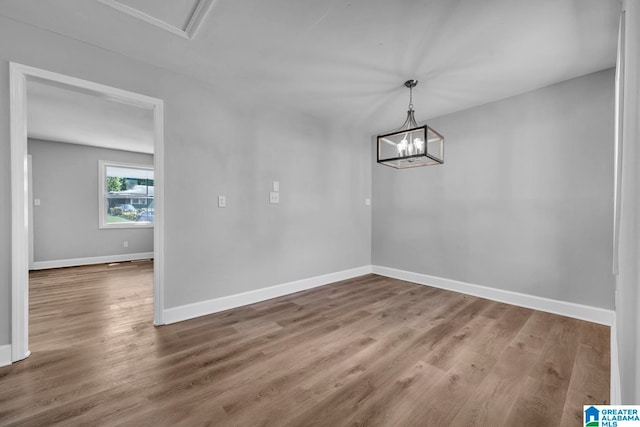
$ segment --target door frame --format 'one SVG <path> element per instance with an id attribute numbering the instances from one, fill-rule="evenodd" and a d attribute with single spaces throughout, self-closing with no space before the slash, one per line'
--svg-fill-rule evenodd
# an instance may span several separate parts
<path id="1" fill-rule="evenodd" d="M 164 300 L 164 107 L 163 100 L 81 79 L 17 63 L 10 62 L 10 118 L 11 164 L 12 257 L 11 266 L 12 281 L 11 294 L 11 353 L 12 363 L 21 360 L 29 356 L 30 352 L 28 348 L 29 328 L 29 214 L 31 209 L 28 192 L 29 176 L 27 144 L 27 85 L 29 80 L 47 81 L 87 90 L 105 98 L 153 111 L 154 147 L 154 242 L 153 321 L 156 326 L 164 324 L 163 314 Z"/>
<path id="2" fill-rule="evenodd" d="M 34 208 L 31 208 L 34 206 L 33 185 L 33 176 L 32 159 L 32 155 L 28 153 L 28 197 L 27 202 L 29 207 L 28 212 L 28 221 L 29 243 L 29 259 L 28 263 L 29 267 L 29 271 L 33 269 L 34 257 L 34 230 L 33 232 L 34 225 L 34 221 L 33 214 Z"/>

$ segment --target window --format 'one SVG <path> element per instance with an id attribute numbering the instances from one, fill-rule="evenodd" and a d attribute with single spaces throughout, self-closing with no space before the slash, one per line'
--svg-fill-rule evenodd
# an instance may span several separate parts
<path id="1" fill-rule="evenodd" d="M 99 166 L 99 228 L 123 228 L 152 227 L 154 218 L 154 172 L 152 166 L 100 161 Z"/>

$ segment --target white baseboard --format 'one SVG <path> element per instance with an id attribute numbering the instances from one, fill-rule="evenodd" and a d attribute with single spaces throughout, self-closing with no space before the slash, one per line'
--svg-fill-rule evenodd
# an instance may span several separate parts
<path id="1" fill-rule="evenodd" d="M 6 344 L 8 345 L 0 345 L 0 367 L 6 366 L 11 364 L 12 362 L 12 349 L 10 344 Z"/>
<path id="2" fill-rule="evenodd" d="M 31 269 L 36 270 L 57 268 L 87 265 L 129 261 L 145 259 L 150 259 L 154 257 L 153 252 L 148 252 L 144 253 L 140 253 L 124 254 L 94 257 L 81 258 L 58 260 L 34 262 Z"/>
<path id="3" fill-rule="evenodd" d="M 376 274 L 420 284 L 458 292 L 518 306 L 570 317 L 605 325 L 612 326 L 615 318 L 615 311 L 568 302 L 556 300 L 509 291 L 453 280 L 374 265 L 371 271 Z"/>
<path id="4" fill-rule="evenodd" d="M 610 361 L 610 368 L 611 372 L 610 381 L 610 405 L 622 405 L 622 400 L 621 385 L 618 354 L 616 319 L 615 318 L 611 328 L 610 344 L 611 342 Z"/>
<path id="5" fill-rule="evenodd" d="M 218 312 L 254 303 L 321 286 L 335 282 L 349 279 L 371 273 L 371 265 L 356 268 L 314 277 L 246 292 L 213 299 L 196 303 L 170 308 L 164 310 L 164 320 L 165 324 L 169 324 Z"/>

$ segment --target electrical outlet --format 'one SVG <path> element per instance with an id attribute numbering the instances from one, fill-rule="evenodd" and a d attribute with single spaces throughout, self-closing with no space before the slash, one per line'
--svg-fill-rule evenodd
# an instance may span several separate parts
<path id="1" fill-rule="evenodd" d="M 277 192 L 270 192 L 270 204 L 279 204 L 279 193 Z"/>
<path id="2" fill-rule="evenodd" d="M 218 196 L 218 207 L 221 208 L 225 208 L 226 206 L 226 197 L 224 196 Z"/>
<path id="3" fill-rule="evenodd" d="M 40 206 L 41 204 L 41 200 L 39 199 L 34 199 L 34 205 L 36 206 Z"/>
<path id="4" fill-rule="evenodd" d="M 123 247 L 126 248 L 130 247 L 129 246 L 129 242 L 128 241 L 124 241 L 123 243 Z"/>

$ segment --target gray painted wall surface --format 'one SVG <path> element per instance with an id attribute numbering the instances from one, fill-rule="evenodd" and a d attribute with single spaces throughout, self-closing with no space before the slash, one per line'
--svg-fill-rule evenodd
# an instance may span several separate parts
<path id="1" fill-rule="evenodd" d="M 156 97 L 165 100 L 165 246 L 165 303 L 168 308 L 370 264 L 371 209 L 364 204 L 364 198 L 370 196 L 371 174 L 367 135 L 359 130 L 351 130 L 291 111 L 282 111 L 269 100 L 241 93 L 237 88 L 227 88 L 224 81 L 214 87 L 84 43 L 0 17 L 0 210 L 0 345 L 10 342 L 11 238 L 9 112 L 9 60 Z M 268 197 L 272 180 L 280 180 L 281 205 L 269 205 Z M 218 195 L 226 195 L 228 208 L 216 208 Z M 246 98 L 240 103 L 235 96 Z"/>
<path id="2" fill-rule="evenodd" d="M 543 297 L 611 309 L 613 305 L 612 244 L 614 70 L 605 70 L 500 101 L 430 120 L 429 124 L 445 136 L 445 165 L 399 171 L 373 162 L 373 211 L 372 264 L 378 265 Z"/>
<path id="3" fill-rule="evenodd" d="M 134 253 L 153 252 L 153 228 L 133 229 L 100 229 L 98 225 L 98 160 L 104 160 L 140 164 L 153 165 L 153 155 L 63 143 L 29 139 L 28 144 L 28 153 L 32 154 L 33 170 L 33 195 L 41 201 L 41 206 L 33 206 L 34 228 L 34 258 L 35 262 Z M 128 241 L 129 247 L 123 248 L 123 241 Z"/>

